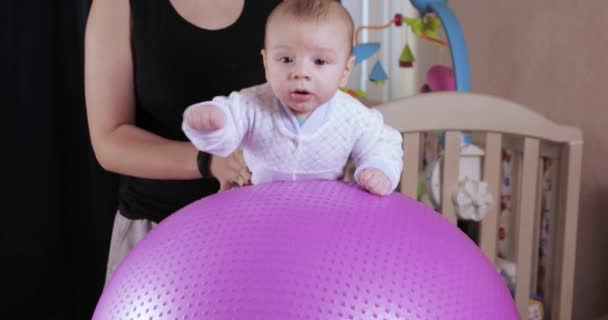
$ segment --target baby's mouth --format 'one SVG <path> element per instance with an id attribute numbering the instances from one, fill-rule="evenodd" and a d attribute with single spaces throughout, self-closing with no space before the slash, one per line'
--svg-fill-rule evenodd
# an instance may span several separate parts
<path id="1" fill-rule="evenodd" d="M 310 93 L 309 91 L 301 89 L 298 89 L 291 91 L 291 94 L 300 95 L 306 95 Z"/>
<path id="2" fill-rule="evenodd" d="M 310 96 L 311 98 L 311 94 L 309 91 L 301 89 L 295 89 L 297 90 L 292 90 L 290 93 L 291 98 L 297 101 L 302 102 L 309 100 Z"/>

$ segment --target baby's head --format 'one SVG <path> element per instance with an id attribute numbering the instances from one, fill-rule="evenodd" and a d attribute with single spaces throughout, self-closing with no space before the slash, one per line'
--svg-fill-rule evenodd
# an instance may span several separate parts
<path id="1" fill-rule="evenodd" d="M 351 54 L 352 50 L 353 24 L 351 16 L 337 0 L 284 0 L 273 11 L 269 17 L 266 25 L 265 46 L 262 52 L 267 79 L 278 98 L 293 111 L 297 117 L 305 117 L 333 97 L 339 87 L 345 85 L 354 63 L 354 58 Z"/>

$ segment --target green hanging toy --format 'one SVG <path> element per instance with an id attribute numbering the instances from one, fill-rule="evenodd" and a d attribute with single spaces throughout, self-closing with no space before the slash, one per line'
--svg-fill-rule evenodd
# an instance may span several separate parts
<path id="1" fill-rule="evenodd" d="M 403 49 L 399 58 L 399 65 L 400 67 L 409 68 L 413 66 L 413 62 L 415 61 L 415 58 L 409 46 L 410 45 L 406 43 L 406 44 Z"/>

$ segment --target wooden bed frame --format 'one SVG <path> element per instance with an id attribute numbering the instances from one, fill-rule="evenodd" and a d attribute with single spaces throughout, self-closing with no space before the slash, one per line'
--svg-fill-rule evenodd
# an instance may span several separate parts
<path id="1" fill-rule="evenodd" d="M 386 123 L 401 132 L 404 138 L 404 168 L 399 188 L 400 192 L 411 197 L 416 197 L 422 154 L 422 138 L 426 133 L 445 133 L 445 147 L 443 151 L 441 186 L 441 199 L 449 199 L 459 176 L 460 138 L 461 132 L 470 132 L 483 138 L 479 141 L 485 152 L 482 164 L 482 180 L 486 182 L 495 201 L 480 225 L 478 244 L 491 261 L 496 261 L 499 200 L 501 177 L 501 151 L 507 145 L 517 151 L 519 169 L 514 188 L 514 253 L 517 273 L 514 298 L 522 319 L 527 319 L 529 298 L 534 287 L 540 220 L 542 157 L 548 157 L 557 162 L 558 173 L 554 223 L 550 245 L 551 250 L 550 261 L 551 269 L 546 278 L 547 294 L 544 298 L 545 313 L 554 319 L 572 319 L 572 308 L 581 167 L 583 141 L 581 131 L 576 128 L 558 125 L 527 108 L 516 103 L 492 96 L 462 92 L 435 92 L 404 98 L 372 106 L 383 114 Z M 451 222 L 456 223 L 457 219 L 452 201 L 443 201 L 439 211 Z"/>

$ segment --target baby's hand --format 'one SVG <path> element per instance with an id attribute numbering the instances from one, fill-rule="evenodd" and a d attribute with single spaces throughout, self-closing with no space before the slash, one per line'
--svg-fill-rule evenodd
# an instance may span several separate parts
<path id="1" fill-rule="evenodd" d="M 224 124 L 223 114 L 221 110 L 214 106 L 207 106 L 203 107 L 194 108 L 185 113 L 185 121 L 187 125 L 194 129 L 199 130 L 217 130 L 223 128 Z"/>
<path id="2" fill-rule="evenodd" d="M 358 180 L 363 187 L 371 193 L 382 196 L 386 195 L 391 192 L 392 187 L 389 179 L 381 170 L 374 168 L 367 168 L 358 173 Z"/>

